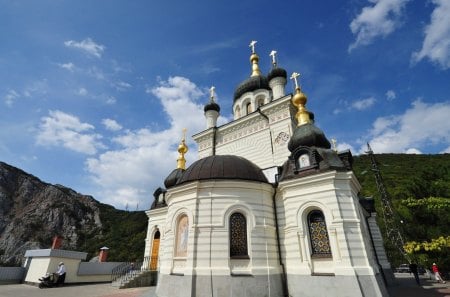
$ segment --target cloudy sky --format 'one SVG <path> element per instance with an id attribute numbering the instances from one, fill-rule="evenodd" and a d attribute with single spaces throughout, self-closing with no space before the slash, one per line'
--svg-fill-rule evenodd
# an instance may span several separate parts
<path id="1" fill-rule="evenodd" d="M 123 209 L 148 209 L 152 200 L 152 193 L 176 165 L 176 148 L 186 126 L 190 150 L 187 155 L 188 165 L 197 159 L 196 147 L 189 136 L 205 129 L 203 106 L 208 100 L 208 89 L 214 84 L 222 111 L 220 123 L 229 121 L 234 88 L 251 74 L 249 41 L 257 39 L 256 50 L 260 57 L 260 67 L 266 74 L 270 69 L 270 50 L 277 50 L 279 65 L 289 72 L 301 72 L 300 82 L 309 99 L 307 107 L 316 114 L 316 123 L 328 137 L 337 139 L 339 148 L 350 148 L 354 154 L 362 154 L 368 140 L 376 153 L 450 154 L 450 0 L 377 0 L 231 1 L 74 1 L 56 0 L 26 1 L 0 0 L 0 160 L 29 172 L 46 182 L 68 186 L 81 193 L 93 195 L 96 199 Z M 292 93 L 292 83 L 288 82 L 287 90 Z"/>

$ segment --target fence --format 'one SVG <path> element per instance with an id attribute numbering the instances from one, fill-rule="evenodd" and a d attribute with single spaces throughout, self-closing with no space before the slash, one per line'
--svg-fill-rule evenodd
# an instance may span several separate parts
<path id="1" fill-rule="evenodd" d="M 0 284 L 6 284 L 21 283 L 23 279 L 25 271 L 25 268 L 21 267 L 0 267 Z"/>

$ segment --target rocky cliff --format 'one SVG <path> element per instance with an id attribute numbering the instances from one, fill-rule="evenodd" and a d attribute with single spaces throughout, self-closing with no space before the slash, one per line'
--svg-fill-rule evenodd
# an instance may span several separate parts
<path id="1" fill-rule="evenodd" d="M 52 239 L 56 234 L 63 237 L 61 248 L 75 250 L 85 243 L 87 234 L 102 234 L 102 222 L 100 218 L 100 203 L 89 196 L 83 195 L 63 186 L 49 184 L 19 169 L 0 161 L 0 263 L 13 264 L 19 264 L 22 260 L 26 249 L 51 248 Z"/>

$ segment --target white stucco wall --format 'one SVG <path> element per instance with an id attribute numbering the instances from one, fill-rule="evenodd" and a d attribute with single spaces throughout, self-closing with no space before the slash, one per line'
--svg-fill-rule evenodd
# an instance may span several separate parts
<path id="1" fill-rule="evenodd" d="M 286 160 L 290 153 L 287 147 L 287 143 L 293 132 L 294 124 L 291 118 L 291 102 L 290 104 L 291 94 L 260 107 L 261 112 L 268 117 L 267 118 L 257 112 L 217 128 L 216 133 L 216 154 L 221 155 L 231 154 L 243 157 L 251 161 L 263 169 L 275 166 L 281 166 Z M 213 129 L 209 129 L 192 136 L 198 145 L 198 155 L 199 159 L 212 155 Z"/>
<path id="2" fill-rule="evenodd" d="M 277 210 L 279 221 L 281 242 L 283 242 L 282 255 L 292 292 L 294 293 L 309 283 L 322 281 L 328 283 L 327 287 L 313 287 L 306 296 L 318 296 L 329 294 L 330 290 L 342 288 L 341 295 L 350 296 L 382 296 L 383 294 L 377 283 L 378 271 L 368 237 L 365 220 L 361 213 L 357 195 L 361 188 L 352 171 L 346 172 L 329 171 L 327 172 L 286 181 L 280 182 L 277 197 Z M 315 208 L 322 211 L 325 218 L 333 258 L 319 259 L 312 258 L 307 218 L 308 213 Z M 333 277 L 328 279 L 324 276 Z"/>

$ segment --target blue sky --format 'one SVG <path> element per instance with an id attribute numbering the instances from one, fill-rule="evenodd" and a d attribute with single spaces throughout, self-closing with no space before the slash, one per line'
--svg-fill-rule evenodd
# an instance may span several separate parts
<path id="1" fill-rule="evenodd" d="M 300 83 L 308 98 L 307 108 L 315 113 L 316 123 L 330 139 L 336 138 L 340 149 L 350 148 L 354 154 L 362 153 L 368 140 L 376 153 L 450 153 L 450 0 L 413 1 L 407 0 L 295 1 L 106 1 L 0 1 L 0 160 L 29 172 L 46 182 L 68 186 L 81 193 L 93 195 L 96 199 L 123 209 L 148 209 L 152 200 L 152 193 L 176 165 L 176 149 L 185 126 L 190 136 L 204 129 L 203 105 L 208 102 L 208 89 L 214 84 L 221 109 L 220 124 L 230 120 L 234 88 L 251 74 L 249 41 L 257 40 L 256 51 L 260 57 L 260 67 L 265 74 L 270 70 L 270 51 L 276 49 L 278 62 L 290 74 L 295 71 L 301 73 Z M 195 143 L 188 137 L 187 165 L 197 158 Z M 288 82 L 287 91 L 292 93 L 292 82 Z"/>

